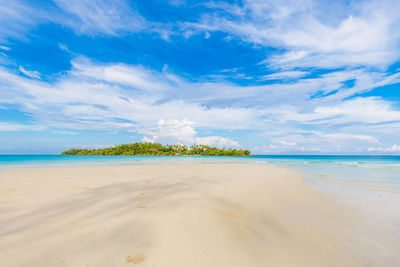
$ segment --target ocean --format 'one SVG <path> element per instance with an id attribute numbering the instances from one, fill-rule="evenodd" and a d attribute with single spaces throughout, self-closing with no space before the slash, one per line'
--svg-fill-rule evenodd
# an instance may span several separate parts
<path id="1" fill-rule="evenodd" d="M 371 192 L 400 193 L 400 156 L 325 156 L 315 155 L 311 156 L 295 155 L 290 156 L 286 155 L 264 155 L 245 157 L 197 156 L 181 156 L 177 157 L 165 156 L 74 156 L 52 155 L 0 155 L 0 171 L 5 169 L 71 166 L 94 165 L 137 164 L 187 162 L 242 162 L 268 164 L 284 167 L 303 173 L 306 180 L 315 185 L 332 188 L 340 188 L 348 190 L 366 190 Z"/>

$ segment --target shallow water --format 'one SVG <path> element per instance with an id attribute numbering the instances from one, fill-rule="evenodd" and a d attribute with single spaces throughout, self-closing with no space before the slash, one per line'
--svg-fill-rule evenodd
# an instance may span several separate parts
<path id="1" fill-rule="evenodd" d="M 342 188 L 348 190 L 355 189 L 400 194 L 400 156 L 267 156 L 233 157 L 197 156 L 182 156 L 178 157 L 164 156 L 73 156 L 51 155 L 0 155 L 0 170 L 9 169 L 31 167 L 47 167 L 89 165 L 140 164 L 178 162 L 244 162 L 265 163 L 289 168 L 303 173 L 308 181 L 314 184 L 338 188 Z"/>

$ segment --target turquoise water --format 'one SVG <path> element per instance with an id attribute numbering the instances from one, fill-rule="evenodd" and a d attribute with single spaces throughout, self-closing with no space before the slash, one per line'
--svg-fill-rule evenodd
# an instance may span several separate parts
<path id="1" fill-rule="evenodd" d="M 30 167 L 47 167 L 89 165 L 132 164 L 162 163 L 187 162 L 247 162 L 271 164 L 288 168 L 302 172 L 307 180 L 315 184 L 350 188 L 393 193 L 400 193 L 400 156 L 263 156 L 241 157 L 187 156 L 174 157 L 166 156 L 72 156 L 50 155 L 0 155 L 0 170 Z"/>

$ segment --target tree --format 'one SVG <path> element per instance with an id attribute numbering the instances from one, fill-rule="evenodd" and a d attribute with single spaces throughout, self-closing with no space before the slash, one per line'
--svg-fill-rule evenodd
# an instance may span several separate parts
<path id="1" fill-rule="evenodd" d="M 188 148 L 187 146 L 181 144 L 169 145 L 164 146 L 160 143 L 138 142 L 139 143 L 134 143 L 117 145 L 112 147 L 100 149 L 94 149 L 90 150 L 86 149 L 70 149 L 66 151 L 62 152 L 62 155 L 178 155 L 176 154 L 185 155 L 192 155 L 215 156 L 250 156 L 250 150 L 240 150 L 229 148 L 229 149 L 213 147 L 206 145 L 193 145 Z"/>

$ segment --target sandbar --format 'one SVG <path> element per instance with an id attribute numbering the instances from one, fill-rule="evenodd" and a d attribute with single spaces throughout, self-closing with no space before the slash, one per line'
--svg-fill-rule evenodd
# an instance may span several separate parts
<path id="1" fill-rule="evenodd" d="M 369 241 L 367 237 L 362 237 L 359 230 L 360 220 L 351 210 L 333 201 L 307 183 L 300 173 L 267 165 L 247 163 L 177 163 L 173 164 L 156 164 L 18 169 L 0 172 L 0 266 L 94 266 L 98 267 L 123 266 L 364 266 L 390 266 L 399 259 L 396 253 L 384 255 L 386 262 L 374 256 L 360 243 Z"/>

